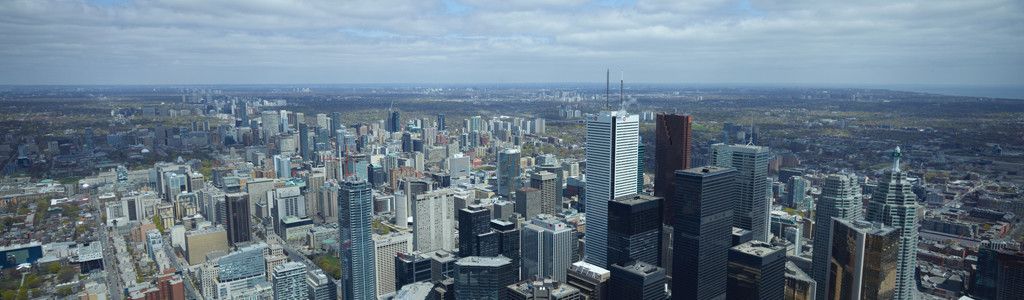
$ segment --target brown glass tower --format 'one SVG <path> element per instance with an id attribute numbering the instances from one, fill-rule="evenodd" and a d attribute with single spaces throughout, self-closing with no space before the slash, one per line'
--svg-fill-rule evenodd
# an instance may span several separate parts
<path id="1" fill-rule="evenodd" d="M 655 162 L 656 166 L 655 189 L 655 196 L 661 197 L 665 199 L 674 199 L 675 191 L 674 172 L 691 168 L 690 163 L 691 141 L 691 129 L 692 117 L 688 115 L 674 114 L 658 114 L 656 118 L 656 133 Z M 673 201 L 665 201 L 662 221 L 666 224 L 673 224 Z"/>

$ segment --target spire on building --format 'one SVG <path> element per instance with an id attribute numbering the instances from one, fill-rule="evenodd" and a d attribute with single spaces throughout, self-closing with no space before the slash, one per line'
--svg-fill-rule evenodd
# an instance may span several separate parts
<path id="1" fill-rule="evenodd" d="M 893 172 L 900 172 L 900 166 L 901 150 L 899 146 L 896 146 L 892 153 L 893 162 L 892 169 Z"/>

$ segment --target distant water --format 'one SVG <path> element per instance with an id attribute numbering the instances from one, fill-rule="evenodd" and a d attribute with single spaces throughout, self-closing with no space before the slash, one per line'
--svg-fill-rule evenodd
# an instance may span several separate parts
<path id="1" fill-rule="evenodd" d="M 930 93 L 937 94 L 960 96 L 987 97 L 992 98 L 1003 98 L 1024 100 L 1024 86 L 968 86 L 946 85 L 907 85 L 903 86 L 890 86 L 884 88 L 895 90 Z"/>

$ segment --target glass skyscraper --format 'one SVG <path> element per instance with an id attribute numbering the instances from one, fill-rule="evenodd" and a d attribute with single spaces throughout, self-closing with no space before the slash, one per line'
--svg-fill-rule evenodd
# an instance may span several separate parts
<path id="1" fill-rule="evenodd" d="M 342 263 L 342 291 L 344 299 L 365 300 L 376 299 L 375 266 L 374 244 L 371 239 L 370 227 L 373 210 L 372 187 L 364 180 L 346 181 L 340 183 L 340 190 L 338 194 L 340 247 L 340 256 Z"/>
<path id="2" fill-rule="evenodd" d="M 672 294 L 697 299 L 722 299 L 726 294 L 728 251 L 731 246 L 732 218 L 732 200 L 736 197 L 735 180 L 736 172 L 733 168 L 710 167 L 703 167 L 677 171 L 675 175 L 677 188 L 674 207 L 673 274 Z"/>
<path id="3" fill-rule="evenodd" d="M 826 178 L 822 187 L 822 192 L 815 209 L 814 235 L 812 261 L 812 270 L 811 275 L 817 284 L 816 294 L 824 296 L 828 287 L 828 278 L 831 265 L 829 259 L 831 252 L 831 246 L 832 218 L 846 219 L 851 220 L 860 219 L 862 214 L 861 193 L 855 176 L 851 174 L 832 174 Z"/>
<path id="4" fill-rule="evenodd" d="M 897 269 L 898 273 L 896 293 L 892 299 L 915 299 L 917 292 L 915 276 L 916 272 L 918 233 L 916 217 L 918 204 L 916 195 L 912 191 L 912 185 L 907 177 L 907 173 L 900 170 L 900 162 L 901 152 L 897 146 L 892 153 L 893 165 L 879 180 L 868 206 L 867 217 L 869 221 L 881 223 L 895 228 L 900 231 L 901 237 Z"/>

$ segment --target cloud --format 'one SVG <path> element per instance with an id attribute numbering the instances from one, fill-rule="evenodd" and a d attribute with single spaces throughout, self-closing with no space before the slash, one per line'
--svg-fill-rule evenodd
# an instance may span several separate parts
<path id="1" fill-rule="evenodd" d="M 191 0 L 0 0 L 0 83 L 17 84 L 52 83 L 329 83 L 358 82 L 479 82 L 598 81 L 604 67 L 626 70 L 636 82 L 738 82 L 872 84 L 953 83 L 960 84 L 1024 84 L 1024 3 L 1015 0 L 937 1 L 898 1 L 855 0 L 847 1 L 775 0 L 614 1 L 554 0 L 495 1 L 475 0 L 414 1 L 244 0 L 211 1 Z"/>

